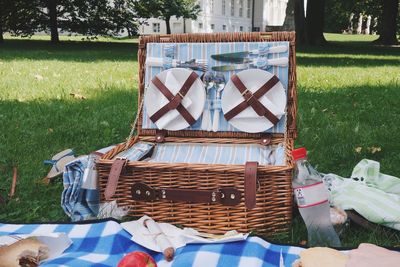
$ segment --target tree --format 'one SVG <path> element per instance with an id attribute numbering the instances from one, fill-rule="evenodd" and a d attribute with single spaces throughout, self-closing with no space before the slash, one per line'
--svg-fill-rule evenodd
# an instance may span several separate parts
<path id="1" fill-rule="evenodd" d="M 323 34 L 324 26 L 325 0 L 307 0 L 307 7 L 304 6 L 304 0 L 296 0 L 295 7 L 295 15 L 296 39 L 298 43 L 303 44 L 320 45 L 326 43 L 326 41 Z M 304 8 L 306 8 L 306 16 L 304 13 Z"/>
<path id="2" fill-rule="evenodd" d="M 380 36 L 377 42 L 382 44 L 389 45 L 393 45 L 398 44 L 397 36 L 397 20 L 399 13 L 399 0 L 383 0 L 383 9 L 382 16 L 380 22 L 379 32 Z"/>
<path id="3" fill-rule="evenodd" d="M 55 43 L 59 42 L 59 31 L 64 32 L 75 33 L 89 36 L 106 35 L 112 35 L 116 28 L 115 24 L 112 21 L 112 1 L 104 0 L 36 0 L 38 4 L 36 7 L 42 15 L 40 23 L 41 25 L 40 30 L 50 31 L 51 37 L 51 42 Z"/>
<path id="4" fill-rule="evenodd" d="M 139 1 L 134 1 L 134 6 L 137 13 L 138 17 L 145 18 L 158 18 L 164 20 L 166 24 L 167 34 L 171 34 L 170 21 L 171 17 L 174 16 L 177 18 L 196 19 L 200 11 L 200 7 L 195 0 L 141 0 Z"/>
<path id="5" fill-rule="evenodd" d="M 3 35 L 4 32 L 8 32 L 13 35 L 25 36 L 29 36 L 33 34 L 38 26 L 37 24 L 38 20 L 39 14 L 35 9 L 32 1 L 28 0 L 0 0 L 0 43 L 4 42 Z"/>
<path id="6" fill-rule="evenodd" d="M 134 5 L 134 1 L 130 0 L 114 0 L 113 15 L 113 21 L 117 29 L 117 33 L 123 30 L 127 31 L 129 37 L 131 37 L 137 33 L 138 23 L 138 18 L 137 18 L 135 9 Z"/>

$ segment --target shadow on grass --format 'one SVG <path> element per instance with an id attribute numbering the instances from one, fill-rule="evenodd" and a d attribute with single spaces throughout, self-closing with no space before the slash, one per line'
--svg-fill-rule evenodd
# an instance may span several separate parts
<path id="1" fill-rule="evenodd" d="M 76 41 L 63 41 L 56 45 L 52 44 L 48 41 L 42 40 L 6 40 L 6 42 L 0 46 L 0 60 L 4 61 L 19 60 L 52 60 L 69 61 L 84 62 L 107 61 L 137 61 L 137 55 L 138 43 L 109 42 L 98 42 Z"/>
<path id="2" fill-rule="evenodd" d="M 320 66 L 343 67 L 347 67 L 356 66 L 360 67 L 373 66 L 400 66 L 400 47 L 394 47 L 376 46 L 371 43 L 361 42 L 330 42 L 326 45 L 321 47 L 313 46 L 297 46 L 297 62 L 299 66 Z M 398 57 L 396 58 L 383 58 L 388 57 Z M 362 56 L 368 57 L 368 58 L 362 58 Z M 376 56 L 378 58 L 371 58 L 372 57 Z"/>

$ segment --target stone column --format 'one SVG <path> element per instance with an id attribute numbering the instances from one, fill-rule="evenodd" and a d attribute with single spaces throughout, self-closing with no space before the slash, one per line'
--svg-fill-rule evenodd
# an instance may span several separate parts
<path id="1" fill-rule="evenodd" d="M 359 15 L 357 30 L 356 29 L 357 34 L 361 34 L 362 32 L 362 28 L 363 16 L 361 12 Z"/>

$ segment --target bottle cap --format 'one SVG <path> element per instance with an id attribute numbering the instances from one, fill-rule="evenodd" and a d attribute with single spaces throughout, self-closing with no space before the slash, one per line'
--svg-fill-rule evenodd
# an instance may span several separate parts
<path id="1" fill-rule="evenodd" d="M 306 158 L 307 156 L 307 151 L 304 147 L 292 150 L 292 155 L 294 160 L 297 160 L 302 158 Z"/>

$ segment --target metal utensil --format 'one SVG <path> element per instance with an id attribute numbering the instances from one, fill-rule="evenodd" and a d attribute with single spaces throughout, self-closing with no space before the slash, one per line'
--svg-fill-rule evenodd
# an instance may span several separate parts
<path id="1" fill-rule="evenodd" d="M 224 75 L 222 73 L 218 73 L 215 78 L 216 88 L 217 89 L 216 96 L 214 103 L 214 113 L 212 126 L 212 130 L 216 133 L 219 129 L 219 122 L 221 107 L 221 98 L 222 92 L 226 84 Z"/>
<path id="2" fill-rule="evenodd" d="M 203 72 L 207 71 L 208 67 L 208 61 L 205 59 L 192 59 L 187 61 L 172 59 L 173 60 L 167 62 L 164 58 L 150 57 L 149 56 L 146 60 L 146 65 L 148 66 L 155 67 L 159 67 L 167 69 L 168 68 L 178 67 L 181 68 L 188 68 L 194 70 L 198 70 Z"/>
<path id="3" fill-rule="evenodd" d="M 270 66 L 280 66 L 284 67 L 288 65 L 288 58 L 286 57 L 281 57 L 283 58 L 269 59 L 265 59 L 261 62 L 260 63 L 259 59 L 255 59 L 249 62 L 245 62 L 241 64 L 236 64 L 217 66 L 213 66 L 211 69 L 215 71 L 219 71 L 222 72 L 227 71 L 242 70 L 252 68 L 266 69 Z"/>
<path id="4" fill-rule="evenodd" d="M 250 59 L 251 56 L 258 56 L 265 55 L 273 53 L 282 53 L 287 51 L 287 46 L 276 46 L 272 47 L 268 47 L 264 49 L 251 50 L 247 51 L 236 52 L 219 54 L 211 55 L 211 58 L 218 61 L 226 62 L 239 63 L 243 63 L 244 59 Z"/>

